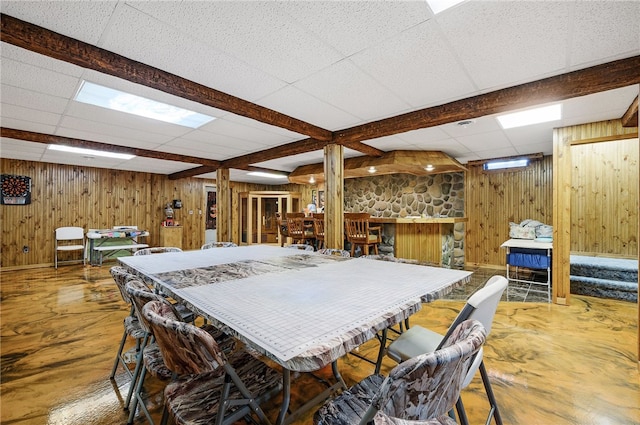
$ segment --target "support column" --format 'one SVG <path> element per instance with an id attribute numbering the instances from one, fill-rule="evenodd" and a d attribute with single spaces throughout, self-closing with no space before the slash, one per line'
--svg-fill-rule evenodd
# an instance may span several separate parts
<path id="1" fill-rule="evenodd" d="M 325 244 L 327 248 L 340 249 L 344 249 L 344 222 L 343 218 L 344 202 L 343 182 L 344 174 L 344 149 L 342 145 L 332 144 L 324 146 L 324 165 L 325 187 Z"/>
<path id="2" fill-rule="evenodd" d="M 232 241 L 231 234 L 231 200 L 230 175 L 230 170 L 219 168 L 217 170 L 216 184 L 217 194 L 217 237 L 218 241 Z M 239 244 L 239 241 L 233 241 L 235 242 Z"/>
<path id="3" fill-rule="evenodd" d="M 570 255 L 571 233 L 571 204 L 572 172 L 571 143 L 570 137 L 563 136 L 559 129 L 554 129 L 553 140 L 553 240 L 552 263 L 552 299 L 555 304 L 570 305 Z"/>

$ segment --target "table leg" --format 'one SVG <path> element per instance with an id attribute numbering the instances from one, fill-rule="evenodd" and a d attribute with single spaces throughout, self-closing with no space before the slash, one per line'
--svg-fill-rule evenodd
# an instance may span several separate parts
<path id="1" fill-rule="evenodd" d="M 290 372 L 287 368 L 283 370 L 283 400 L 280 412 L 276 424 L 278 425 L 289 424 L 299 419 L 303 414 L 316 407 L 333 395 L 333 393 L 340 389 L 346 390 L 347 386 L 339 372 L 337 365 L 337 360 L 332 363 L 332 371 L 336 382 L 294 411 L 287 415 L 290 401 L 290 384 L 291 386 Z"/>

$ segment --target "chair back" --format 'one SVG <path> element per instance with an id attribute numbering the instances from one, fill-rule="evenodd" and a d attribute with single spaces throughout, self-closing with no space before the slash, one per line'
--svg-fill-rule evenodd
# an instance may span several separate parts
<path id="1" fill-rule="evenodd" d="M 210 242 L 205 244 L 201 246 L 201 250 L 209 249 L 214 248 L 216 248 L 237 247 L 238 245 L 234 243 L 229 241 L 224 241 L 226 242 Z"/>
<path id="2" fill-rule="evenodd" d="M 304 219 L 299 217 L 293 218 L 287 216 L 286 220 L 287 224 L 287 231 L 289 236 L 295 240 L 301 239 L 305 239 Z"/>
<path id="3" fill-rule="evenodd" d="M 163 253 L 180 252 L 182 252 L 182 249 L 175 247 L 152 247 L 150 248 L 143 248 L 136 251 L 135 251 L 133 255 L 147 255 Z"/>
<path id="4" fill-rule="evenodd" d="M 490 333 L 494 316 L 499 302 L 504 291 L 507 288 L 508 282 L 504 276 L 496 275 L 488 280 L 485 286 L 475 292 L 467 301 L 465 305 L 453 322 L 438 348 L 440 348 L 450 334 L 460 322 L 471 319 L 480 321 L 486 330 L 487 335 Z"/>
<path id="5" fill-rule="evenodd" d="M 167 303 L 167 301 L 159 295 L 152 292 L 141 280 L 135 278 L 133 279 L 129 279 L 125 284 L 125 289 L 132 301 L 134 308 L 135 314 L 138 319 L 143 330 L 148 333 L 152 333 L 149 322 L 142 314 L 144 305 L 151 301 L 157 301 Z M 178 317 L 180 316 L 174 310 L 174 314 Z"/>
<path id="6" fill-rule="evenodd" d="M 325 233 L 325 228 L 324 215 L 321 216 L 323 217 L 319 217 L 319 214 L 314 214 L 313 220 L 314 236 L 317 238 L 322 238 L 323 240 Z"/>
<path id="7" fill-rule="evenodd" d="M 128 304 L 132 304 L 131 296 L 126 292 L 125 285 L 127 281 L 133 279 L 137 279 L 137 277 L 129 272 L 124 268 L 120 266 L 114 266 L 110 268 L 110 273 L 116 284 L 121 294 L 123 300 Z"/>
<path id="8" fill-rule="evenodd" d="M 459 397 L 462 384 L 474 357 L 486 340 L 486 332 L 480 321 L 468 320 L 459 324 L 447 339 L 441 349 L 409 359 L 394 368 L 382 384 L 361 424 L 366 423 L 376 411 L 380 414 L 406 421 L 424 421 L 446 415 L 454 406 Z M 396 420 L 380 422 L 383 423 L 396 423 Z"/>
<path id="9" fill-rule="evenodd" d="M 369 223 L 370 215 L 367 213 L 349 213 L 345 215 L 345 229 L 348 241 L 349 240 L 366 243 L 375 241 L 380 237 L 379 233 L 371 233 L 369 230 Z"/>
<path id="10" fill-rule="evenodd" d="M 171 306 L 161 301 L 150 301 L 143 308 L 143 315 L 148 322 L 157 343 L 161 351 L 166 366 L 174 373 L 180 375 L 192 375 L 217 371 L 221 376 L 224 372 L 223 367 L 226 361 L 223 354 L 214 338 L 204 330 L 188 323 L 179 321 Z"/>
<path id="11" fill-rule="evenodd" d="M 81 227 L 62 227 L 55 229 L 55 238 L 57 241 L 78 240 L 84 240 L 84 229 Z"/>

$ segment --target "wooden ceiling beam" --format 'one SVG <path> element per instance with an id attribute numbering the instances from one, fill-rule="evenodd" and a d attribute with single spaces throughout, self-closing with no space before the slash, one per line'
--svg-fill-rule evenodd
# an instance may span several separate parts
<path id="1" fill-rule="evenodd" d="M 0 136 L 3 137 L 26 141 L 46 144 L 65 145 L 73 147 L 97 150 L 114 153 L 130 154 L 141 157 L 187 163 L 201 164 L 216 169 L 220 166 L 220 161 L 183 155 L 129 147 L 109 144 L 79 139 L 8 128 L 0 127 Z"/>
<path id="2" fill-rule="evenodd" d="M 221 167 L 226 168 L 230 168 L 243 169 L 249 165 L 280 158 L 319 150 L 322 150 L 329 142 L 309 138 L 304 140 L 297 141 L 245 155 L 222 161 Z"/>
<path id="3" fill-rule="evenodd" d="M 345 145 L 352 142 L 368 140 L 419 129 L 427 128 L 527 107 L 544 103 L 564 100 L 624 87 L 640 83 L 640 55 L 619 60 L 568 73 L 468 98 L 437 106 L 419 110 L 334 132 L 336 143 Z"/>
<path id="4" fill-rule="evenodd" d="M 625 113 L 621 119 L 622 127 L 639 127 L 638 114 L 638 110 L 639 98 L 637 95 L 636 97 Z"/>
<path id="5" fill-rule="evenodd" d="M 37 53 L 149 87 L 196 102 L 282 128 L 314 138 L 327 141 L 332 140 L 332 132 L 300 120 L 186 79 L 154 67 L 130 59 L 112 52 L 1 13 L 1 35 L 2 41 Z"/>

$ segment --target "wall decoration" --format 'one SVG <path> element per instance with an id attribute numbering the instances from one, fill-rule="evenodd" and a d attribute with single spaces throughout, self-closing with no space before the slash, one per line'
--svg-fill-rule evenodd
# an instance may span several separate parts
<path id="1" fill-rule="evenodd" d="M 324 207 L 325 199 L 324 191 L 319 191 L 313 190 L 312 193 L 312 203 L 315 204 L 317 212 L 322 212 Z"/>
<path id="2" fill-rule="evenodd" d="M 1 191 L 0 204 L 7 205 L 25 205 L 31 203 L 31 178 L 27 176 L 23 176 L 3 174 L 0 178 L 1 184 Z"/>

